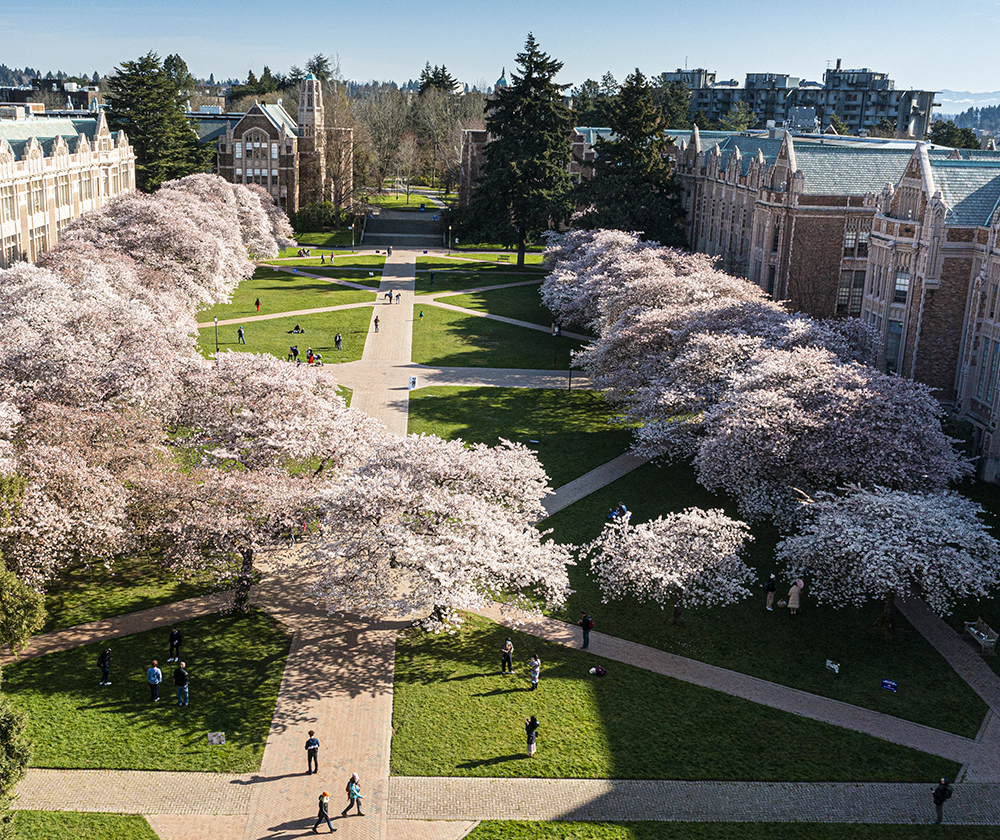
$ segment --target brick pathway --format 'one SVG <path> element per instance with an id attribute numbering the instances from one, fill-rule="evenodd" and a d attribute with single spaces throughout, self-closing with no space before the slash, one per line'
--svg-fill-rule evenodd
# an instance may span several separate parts
<path id="1" fill-rule="evenodd" d="M 884 823 L 907 824 L 932 822 L 934 815 L 930 784 L 714 782 L 558 779 L 528 779 L 392 777 L 389 816 L 433 820 L 459 820 L 463 819 L 620 821 L 624 820 L 693 821 Z M 975 825 L 1000 825 L 1000 785 L 957 785 L 945 809 L 945 822 Z"/>

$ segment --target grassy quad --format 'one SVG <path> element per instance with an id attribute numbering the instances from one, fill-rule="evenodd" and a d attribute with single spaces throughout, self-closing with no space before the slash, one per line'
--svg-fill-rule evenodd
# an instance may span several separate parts
<path id="1" fill-rule="evenodd" d="M 15 663 L 4 668 L 5 694 L 13 705 L 28 710 L 30 733 L 34 743 L 33 767 L 71 769 L 113 769 L 247 773 L 259 768 L 290 642 L 267 615 L 254 611 L 244 616 L 207 616 L 181 624 L 184 643 L 182 650 L 191 677 L 190 706 L 177 707 L 173 687 L 173 663 L 167 663 L 167 627 Z M 165 677 L 159 703 L 150 702 L 145 673 L 152 658 L 158 658 Z M 112 650 L 111 687 L 99 687 L 96 659 L 105 646 Z M 216 731 L 226 732 L 226 745 L 209 746 L 206 734 Z"/>
<path id="2" fill-rule="evenodd" d="M 459 292 L 476 288 L 485 288 L 534 279 L 529 275 L 512 272 L 504 272 L 494 268 L 478 271 L 462 269 L 433 270 L 434 279 L 431 283 L 431 271 L 418 271 L 415 282 L 415 294 L 420 295 L 436 294 L 444 292 Z M 532 286 L 537 292 L 537 286 Z"/>
<path id="3" fill-rule="evenodd" d="M 209 323 L 215 316 L 222 320 L 257 317 L 255 302 L 257 298 L 261 300 L 261 315 L 341 305 L 360 302 L 374 302 L 375 294 L 318 279 L 266 268 L 258 268 L 252 278 L 240 284 L 234 293 L 231 302 L 217 305 L 199 312 L 197 316 L 200 323 Z M 353 280 L 349 272 L 337 271 L 336 277 Z"/>
<path id="4" fill-rule="evenodd" d="M 270 354 L 286 360 L 290 345 L 299 347 L 299 358 L 305 363 L 307 347 L 321 353 L 325 364 L 333 364 L 358 360 L 362 356 L 371 318 L 372 307 L 362 306 L 335 311 L 249 322 L 244 325 L 246 345 L 238 344 L 236 324 L 219 328 L 219 347 L 222 352 L 228 350 Z M 199 346 L 205 357 L 211 357 L 215 350 L 215 325 L 199 329 Z M 342 351 L 335 349 L 335 336 L 338 331 L 343 335 Z M 297 323 L 306 331 L 303 335 L 291 332 Z"/>
<path id="5" fill-rule="evenodd" d="M 613 424 L 613 413 L 600 393 L 588 391 L 543 390 L 539 389 L 452 387 L 423 388 L 410 394 L 408 429 L 409 433 L 432 433 L 447 439 L 461 438 L 468 442 L 495 445 L 501 437 L 524 444 L 535 450 L 554 487 L 560 486 L 627 451 L 630 441 L 630 430 Z"/>
<path id="6" fill-rule="evenodd" d="M 633 822 L 623 823 L 483 821 L 467 835 L 468 840 L 780 840 L 895 840 L 920 840 L 934 838 L 945 840 L 1000 840 L 1000 826 L 849 824 L 817 823 L 721 823 Z"/>
<path id="7" fill-rule="evenodd" d="M 478 367 L 568 371 L 571 350 L 579 349 L 582 343 L 565 337 L 553 337 L 546 331 L 533 330 L 488 319 L 447 310 L 431 305 L 422 305 L 418 302 L 414 309 L 414 323 L 412 358 L 414 363 L 447 367 Z M 425 317 L 420 321 L 418 313 L 422 311 Z"/>
<path id="8" fill-rule="evenodd" d="M 400 634 L 396 651 L 391 772 L 396 775 L 782 781 L 921 781 L 956 772 L 959 766 L 942 759 L 605 659 L 608 675 L 602 679 L 591 676 L 588 669 L 600 660 L 588 653 L 518 633 L 471 615 L 459 633 L 436 635 L 414 629 Z M 538 752 L 531 760 L 525 755 L 524 719 L 533 713 L 540 721 Z M 514 640 L 516 675 L 499 675 L 499 650 L 505 636 Z M 534 652 L 542 659 L 542 675 L 537 692 L 529 691 L 526 662 Z"/>
<path id="9" fill-rule="evenodd" d="M 888 635 L 874 625 L 881 605 L 875 604 L 860 610 L 817 607 L 810 597 L 808 580 L 800 612 L 794 616 L 779 608 L 767 613 L 762 590 L 732 606 L 684 610 L 680 627 L 671 626 L 671 610 L 627 599 L 602 605 L 600 592 L 586 565 L 575 565 L 568 570 L 575 593 L 556 616 L 575 623 L 584 609 L 592 613 L 598 630 L 670 652 L 969 737 L 974 737 L 986 712 L 986 705 L 916 630 L 900 616 L 893 631 Z M 728 501 L 708 493 L 694 479 L 693 471 L 686 465 L 658 467 L 649 463 L 540 523 L 540 527 L 551 528 L 555 539 L 580 545 L 598 536 L 609 508 L 623 501 L 632 512 L 635 524 L 691 506 L 730 508 Z M 746 562 L 758 571 L 761 582 L 774 570 L 773 556 L 778 534 L 771 528 L 756 527 Z M 898 693 L 881 689 L 882 678 L 898 681 Z M 791 581 L 778 579 L 778 598 L 785 598 Z M 841 664 L 839 675 L 825 668 L 827 658 Z"/>
<path id="10" fill-rule="evenodd" d="M 303 269 L 308 273 L 363 285 L 369 288 L 377 289 L 381 282 L 381 271 L 373 269 L 339 267 L 341 266 L 329 267 L 320 266 Z"/>
<path id="11" fill-rule="evenodd" d="M 52 840 L 56 838 L 71 837 L 75 840 L 158 840 L 158 836 L 141 815 L 104 813 L 32 811 L 25 810 L 16 812 L 15 823 L 17 840 Z M 100 797 L 100 792 L 95 790 L 95 798 Z"/>
<path id="12" fill-rule="evenodd" d="M 481 291 L 463 295 L 448 296 L 441 299 L 442 303 L 492 314 L 542 326 L 549 327 L 553 321 L 552 313 L 542 304 L 537 284 Z"/>

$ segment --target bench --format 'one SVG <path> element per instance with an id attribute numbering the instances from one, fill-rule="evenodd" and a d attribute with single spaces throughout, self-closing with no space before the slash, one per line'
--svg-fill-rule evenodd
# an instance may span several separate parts
<path id="1" fill-rule="evenodd" d="M 509 263 L 511 258 L 510 255 L 497 255 L 497 263 L 504 262 Z"/>
<path id="2" fill-rule="evenodd" d="M 983 654 L 989 653 L 996 654 L 995 648 L 998 636 L 998 632 L 992 629 L 984 622 L 982 618 L 978 618 L 976 622 L 964 622 L 965 628 L 965 634 L 969 635 L 981 646 Z"/>

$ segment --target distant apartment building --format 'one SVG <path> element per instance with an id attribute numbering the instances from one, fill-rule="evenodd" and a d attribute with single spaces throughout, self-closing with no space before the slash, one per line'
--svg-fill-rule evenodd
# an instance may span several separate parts
<path id="1" fill-rule="evenodd" d="M 321 85 L 314 75 L 310 74 L 301 82 L 297 124 L 280 104 L 255 103 L 245 114 L 190 114 L 202 143 L 216 143 L 217 152 L 216 172 L 232 183 L 255 183 L 268 190 L 277 205 L 289 212 L 295 212 L 303 205 L 329 201 L 341 208 L 349 208 L 353 191 L 353 129 L 326 127 Z"/>
<path id="2" fill-rule="evenodd" d="M 887 74 L 866 69 L 842 69 L 839 59 L 835 68 L 825 71 L 822 83 L 780 73 L 749 73 L 741 87 L 736 80 L 716 81 L 716 73 L 701 69 L 664 74 L 667 81 L 683 81 L 691 90 L 689 116 L 693 121 L 700 112 L 713 123 L 717 123 L 742 101 L 756 114 L 761 126 L 771 122 L 778 126 L 789 125 L 806 128 L 811 122 L 819 132 L 828 129 L 834 115 L 845 123 L 852 134 L 867 133 L 888 119 L 898 135 L 920 139 L 925 137 L 931 125 L 935 91 L 896 90 L 895 83 Z"/>
<path id="3" fill-rule="evenodd" d="M 33 261 L 55 244 L 63 227 L 86 212 L 103 207 L 111 198 L 135 188 L 135 155 L 124 132 L 110 132 L 102 112 L 91 118 L 47 117 L 35 114 L 23 105 L 0 106 L 0 269 L 22 260 Z"/>

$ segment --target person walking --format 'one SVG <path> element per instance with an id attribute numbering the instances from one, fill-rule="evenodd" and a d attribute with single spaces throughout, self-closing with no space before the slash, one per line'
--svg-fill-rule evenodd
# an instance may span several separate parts
<path id="1" fill-rule="evenodd" d="M 352 806 L 356 804 L 357 808 L 357 814 L 361 816 L 365 816 L 361 811 L 361 800 L 364 798 L 360 791 L 359 777 L 357 773 L 353 773 L 346 787 L 346 791 L 348 795 L 348 806 L 342 811 L 341 816 L 346 817 Z"/>
<path id="2" fill-rule="evenodd" d="M 259 298 L 260 297 L 258 297 L 255 302 L 256 312 L 259 313 L 260 311 L 261 302 Z"/>
<path id="3" fill-rule="evenodd" d="M 419 319 L 422 323 L 422 321 L 424 318 L 424 314 L 422 310 L 419 313 Z"/>
<path id="4" fill-rule="evenodd" d="M 801 591 L 804 587 L 804 582 L 800 579 L 796 579 L 790 588 L 788 596 L 788 607 L 790 614 L 795 615 L 800 607 L 800 595 Z"/>
<path id="5" fill-rule="evenodd" d="M 329 813 L 329 805 L 330 797 L 328 792 L 324 791 L 319 795 L 318 809 L 318 817 L 312 829 L 314 833 L 318 833 L 318 826 L 325 820 L 331 833 L 337 830 L 332 825 Z"/>
<path id="6" fill-rule="evenodd" d="M 342 350 L 342 336 L 339 331 L 335 336 L 335 347 L 337 351 Z"/>
<path id="7" fill-rule="evenodd" d="M 534 654 L 529 662 L 531 689 L 533 691 L 537 689 L 540 673 L 540 668 L 541 664 L 538 655 Z"/>
<path id="8" fill-rule="evenodd" d="M 110 676 L 111 652 L 111 648 L 107 648 L 99 655 L 97 663 L 101 671 L 101 680 L 99 685 L 104 686 L 111 685 Z"/>
<path id="9" fill-rule="evenodd" d="M 763 586 L 766 596 L 766 609 L 769 611 L 773 611 L 773 605 L 776 589 L 775 575 L 771 574 L 767 582 Z"/>
<path id="10" fill-rule="evenodd" d="M 161 669 L 159 669 L 157 660 L 153 660 L 151 666 L 147 671 L 146 677 L 150 688 L 151 702 L 156 702 L 160 699 L 159 694 L 159 688 L 163 678 Z"/>
<path id="11" fill-rule="evenodd" d="M 577 623 L 582 629 L 583 639 L 582 648 L 587 649 L 589 646 L 590 631 L 594 628 L 594 622 L 587 612 L 583 612 L 581 620 Z"/>
<path id="12" fill-rule="evenodd" d="M 238 327 L 238 344 L 246 345 L 244 330 L 243 326 Z"/>
<path id="13" fill-rule="evenodd" d="M 177 698 L 177 705 L 181 706 L 185 706 L 189 705 L 189 676 L 186 670 L 186 662 L 180 661 L 173 675 Z"/>
<path id="14" fill-rule="evenodd" d="M 379 316 L 376 315 L 374 319 L 374 332 L 377 333 L 379 332 Z"/>
<path id="15" fill-rule="evenodd" d="M 318 773 L 318 752 L 320 745 L 320 741 L 315 735 L 315 731 L 309 729 L 309 737 L 305 744 L 305 748 L 307 752 L 307 774 Z"/>
<path id="16" fill-rule="evenodd" d="M 512 640 L 508 637 L 505 641 L 501 648 L 501 673 L 504 675 L 509 667 L 509 673 L 513 675 L 514 671 L 512 662 L 513 648 Z"/>
<path id="17" fill-rule="evenodd" d="M 533 757 L 536 751 L 537 733 L 539 727 L 539 723 L 533 714 L 530 718 L 526 719 L 525 727 L 527 738 L 527 753 L 529 757 Z"/>
<path id="18" fill-rule="evenodd" d="M 169 645 L 169 651 L 168 662 L 173 661 L 179 661 L 179 651 L 182 640 L 181 634 L 177 626 L 173 626 L 169 635 L 168 641 Z"/>
<path id="19" fill-rule="evenodd" d="M 942 778 L 940 782 L 933 792 L 933 800 L 936 811 L 936 815 L 935 824 L 941 824 L 943 817 L 943 809 L 944 803 L 952 796 L 952 792 L 948 778 Z"/>
<path id="20" fill-rule="evenodd" d="M 401 300 L 401 293 L 397 292 L 395 296 L 395 302 L 396 304 L 400 304 Z"/>

